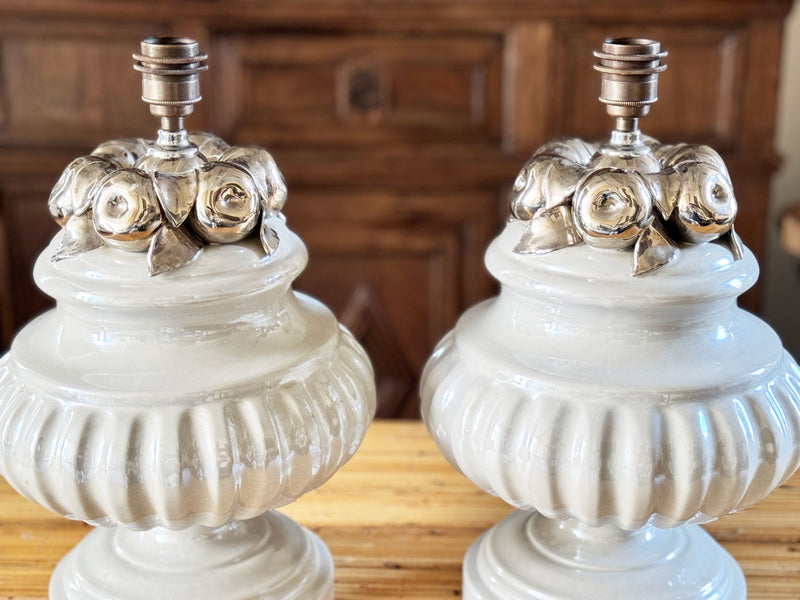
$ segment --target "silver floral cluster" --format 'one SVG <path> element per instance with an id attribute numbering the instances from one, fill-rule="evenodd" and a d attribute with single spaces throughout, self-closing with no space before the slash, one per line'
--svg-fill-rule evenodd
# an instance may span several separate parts
<path id="1" fill-rule="evenodd" d="M 205 133 L 189 133 L 188 140 L 194 145 L 184 152 L 166 151 L 151 142 L 140 139 L 111 140 L 100 145 L 90 155 L 77 158 L 69 164 L 52 190 L 49 201 L 50 212 L 64 230 L 53 260 L 57 261 L 76 256 L 105 244 L 131 251 L 147 251 L 149 274 L 155 275 L 179 268 L 195 259 L 207 243 L 234 243 L 258 230 L 264 251 L 271 256 L 279 246 L 279 237 L 270 224 L 274 218 L 282 218 L 280 212 L 287 198 L 286 184 L 272 156 L 262 148 L 254 146 L 232 147 L 213 135 Z"/>
<path id="2" fill-rule="evenodd" d="M 678 256 L 680 244 L 718 241 L 728 247 L 736 260 L 742 259 L 743 247 L 733 228 L 737 206 L 728 172 L 720 156 L 708 146 L 686 144 L 662 145 L 651 138 L 645 138 L 636 152 L 627 152 L 574 139 L 556 140 L 541 147 L 524 166 L 514 184 L 511 196 L 511 208 L 515 218 L 531 222 L 514 251 L 523 254 L 541 254 L 582 243 L 601 248 L 634 248 L 633 276 L 656 270 Z"/>

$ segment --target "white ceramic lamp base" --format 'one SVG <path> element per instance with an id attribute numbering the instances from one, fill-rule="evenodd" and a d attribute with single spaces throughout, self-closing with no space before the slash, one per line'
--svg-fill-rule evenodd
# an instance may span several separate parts
<path id="1" fill-rule="evenodd" d="M 133 531 L 123 528 L 100 528 L 91 533 L 59 563 L 51 579 L 49 596 L 53 600 L 97 600 L 111 598 L 115 600 L 334 600 L 332 556 L 317 536 L 276 511 L 269 511 L 260 517 L 215 528 L 196 526 L 178 532 L 159 528 L 144 531 Z"/>
<path id="2" fill-rule="evenodd" d="M 680 259 L 657 275 L 631 279 L 628 255 L 578 246 L 534 258 L 512 253 L 525 224 L 513 221 L 487 251 L 487 265 L 503 286 L 500 296 L 469 309 L 434 351 L 421 380 L 422 412 L 430 432 L 448 460 L 470 480 L 519 509 L 537 510 L 540 514 L 577 520 L 561 521 L 519 513 L 502 522 L 478 541 L 465 560 L 463 597 L 467 600 L 635 600 L 745 600 L 745 586 L 741 570 L 713 539 L 696 526 L 757 503 L 797 470 L 800 442 L 800 370 L 765 324 L 736 307 L 733 297 L 754 282 L 757 267 L 751 252 L 735 262 L 727 249 L 713 243 L 682 248 Z M 702 366 L 713 356 L 713 369 Z"/>
<path id="3" fill-rule="evenodd" d="M 446 459 L 479 487 L 528 512 L 512 515 L 481 537 L 468 552 L 464 567 L 465 600 L 745 600 L 746 589 L 742 572 L 728 554 L 698 526 L 755 504 L 790 477 L 800 464 L 800 370 L 769 326 L 736 306 L 736 298 L 754 284 L 759 266 L 732 229 L 737 206 L 727 168 L 713 148 L 689 144 L 666 145 L 640 135 L 638 123 L 656 99 L 656 80 L 665 54 L 657 41 L 635 38 L 608 39 L 595 54 L 602 77 L 601 100 L 618 125 L 605 145 L 591 144 L 579 139 L 554 140 L 541 147 L 520 171 L 511 191 L 512 218 L 486 251 L 486 267 L 502 286 L 500 295 L 468 309 L 430 357 L 421 380 L 422 416 Z"/>
<path id="4" fill-rule="evenodd" d="M 200 99 L 198 78 L 206 59 L 195 41 L 180 37 L 144 39 L 134 67 L 143 73 L 143 95 L 162 122 L 156 140 L 112 139 L 69 164 L 52 192 L 47 208 L 63 228 L 36 263 L 35 280 L 58 305 L 21 330 L 0 363 L 0 474 L 23 495 L 58 514 L 100 526 L 61 561 L 51 579 L 50 598 L 60 600 L 333 600 L 333 559 L 320 539 L 271 509 L 284 506 L 326 482 L 355 453 L 374 414 L 376 394 L 373 372 L 364 350 L 326 307 L 290 287 L 307 263 L 306 246 L 287 227 L 281 211 L 287 198 L 286 184 L 272 156 L 262 147 L 232 147 L 212 134 L 185 132 L 182 121 Z"/>
<path id="5" fill-rule="evenodd" d="M 56 600 L 333 600 L 333 564 L 330 554 L 318 537 L 270 509 L 283 506 L 324 483 L 355 452 L 374 411 L 372 371 L 362 349 L 321 304 L 291 291 L 290 280 L 303 269 L 306 254 L 299 239 L 277 221 L 282 243 L 276 254 L 266 261 L 252 241 L 211 247 L 177 276 L 149 280 L 139 255 L 102 247 L 77 260 L 52 263 L 46 253 L 38 263 L 39 278 L 63 306 L 39 318 L 18 335 L 10 353 L 0 360 L 0 473 L 19 490 L 55 512 L 99 526 L 60 563 L 51 581 L 50 596 Z M 124 315 L 111 325 L 80 310 L 98 310 L 104 299 Z M 102 291 L 86 291 L 93 273 L 107 273 Z M 93 301 L 94 307 L 63 299 L 68 290 Z"/>
<path id="6" fill-rule="evenodd" d="M 575 520 L 550 520 L 535 512 L 517 511 L 483 534 L 472 544 L 465 558 L 463 574 L 463 599 L 469 600 L 627 600 L 645 598 L 652 600 L 746 600 L 746 587 L 744 577 L 736 562 L 714 539 L 697 525 L 687 525 L 672 529 L 644 528 L 634 532 L 626 532 L 612 526 L 589 527 Z"/>

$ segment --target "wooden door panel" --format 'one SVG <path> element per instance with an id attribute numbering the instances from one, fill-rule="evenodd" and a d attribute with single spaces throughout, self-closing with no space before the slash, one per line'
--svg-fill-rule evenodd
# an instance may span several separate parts
<path id="1" fill-rule="evenodd" d="M 91 146 L 111 137 L 153 136 L 155 121 L 141 101 L 141 75 L 132 69 L 132 52 L 136 50 L 141 39 L 158 32 L 159 26 L 123 26 L 112 28 L 92 24 L 60 26 L 46 23 L 24 28 L 9 21 L 0 24 L 0 143 L 31 145 L 53 143 L 60 145 L 75 144 Z"/>
<path id="2" fill-rule="evenodd" d="M 555 36 L 556 49 L 553 53 L 556 96 L 560 100 L 552 104 L 553 135 L 576 135 L 591 140 L 606 139 L 613 124 L 598 99 L 600 77 L 592 68 L 596 61 L 592 54 L 606 37 L 644 36 L 660 41 L 669 54 L 665 61 L 669 68 L 659 75 L 658 91 L 659 99 L 641 125 L 643 132 L 664 141 L 702 142 L 720 151 L 738 150 L 741 137 L 739 124 L 744 100 L 747 33 L 745 28 L 736 23 L 716 27 L 691 27 L 681 28 L 653 25 L 630 25 L 613 27 L 587 26 L 557 28 Z"/>
<path id="3" fill-rule="evenodd" d="M 457 37 L 380 35 L 325 36 L 317 35 L 277 35 L 261 37 L 233 33 L 219 34 L 212 40 L 213 128 L 227 137 L 251 143 L 269 139 L 270 144 L 317 144 L 342 146 L 403 141 L 480 141 L 498 143 L 500 139 L 500 111 L 502 52 L 502 39 L 498 36 L 474 35 Z"/>
<path id="4" fill-rule="evenodd" d="M 52 300 L 37 288 L 33 280 L 33 266 L 40 253 L 58 230 L 58 226 L 49 214 L 46 200 L 49 194 L 49 178 L 20 178 L 0 182 L 0 211 L 5 228 L 5 238 L 9 259 L 7 274 L 10 287 L 10 297 L 3 297 L 3 320 L 10 320 L 17 328 L 52 305 Z"/>
<path id="5" fill-rule="evenodd" d="M 434 346 L 467 306 L 492 293 L 493 285 L 482 264 L 482 256 L 486 246 L 496 231 L 496 197 L 492 192 L 430 193 L 394 193 L 360 190 L 348 191 L 294 190 L 287 208 L 288 225 L 307 243 L 310 256 L 309 266 L 297 282 L 297 288 L 319 298 L 330 306 L 366 347 L 376 369 L 379 391 L 379 414 L 383 416 L 418 416 L 417 380 Z"/>

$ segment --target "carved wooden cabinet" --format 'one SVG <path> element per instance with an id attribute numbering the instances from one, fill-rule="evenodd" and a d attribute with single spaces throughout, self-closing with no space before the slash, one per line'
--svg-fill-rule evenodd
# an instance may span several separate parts
<path id="1" fill-rule="evenodd" d="M 310 0 L 146 1 L 122 0 L 4 0 L 0 7 L 0 347 L 7 346 L 15 329 L 50 303 L 31 283 L 32 262 L 56 229 L 45 208 L 48 192 L 69 159 L 114 136 L 151 135 L 151 117 L 136 96 L 140 78 L 129 65 L 140 40 L 149 35 L 179 34 L 194 37 L 210 56 L 210 71 L 202 78 L 204 101 L 188 122 L 190 129 L 213 131 L 232 143 L 267 145 L 289 181 L 288 219 L 310 248 L 310 265 L 297 285 L 331 305 L 367 348 L 378 372 L 380 416 L 417 416 L 416 386 L 419 373 L 434 344 L 467 306 L 492 293 L 493 285 L 482 265 L 482 253 L 507 215 L 507 191 L 522 163 L 539 144 L 560 134 L 599 139 L 610 127 L 597 96 L 590 52 L 606 37 L 633 35 L 659 39 L 670 54 L 659 84 L 660 100 L 644 124 L 645 132 L 666 141 L 705 142 L 721 151 L 731 171 L 741 211 L 736 225 L 745 242 L 758 253 L 763 247 L 769 178 L 778 165 L 773 136 L 783 20 L 792 3 L 788 0 L 621 0 L 601 2 L 552 0 Z M 756 296 L 751 293 L 744 302 L 753 309 Z"/>

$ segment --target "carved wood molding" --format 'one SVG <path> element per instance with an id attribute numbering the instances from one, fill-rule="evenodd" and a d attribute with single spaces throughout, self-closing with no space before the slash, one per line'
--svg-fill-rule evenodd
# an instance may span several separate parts
<path id="1" fill-rule="evenodd" d="M 417 383 L 417 377 L 397 342 L 397 336 L 381 300 L 372 286 L 366 281 L 355 287 L 344 308 L 340 313 L 341 322 L 349 329 L 365 349 L 371 358 L 377 376 L 378 417 L 388 417 L 397 416 L 403 409 L 409 397 L 414 395 Z"/>
<path id="2" fill-rule="evenodd" d="M 58 0 L 4 0 L 0 15 L 15 16 L 96 18 L 98 14 L 110 18 L 175 20 L 177 16 L 191 15 L 195 19 L 213 19 L 216 24 L 268 24 L 300 26 L 315 23 L 333 25 L 351 25 L 357 13 L 359 25 L 385 29 L 412 26 L 417 30 L 440 29 L 447 26 L 483 30 L 503 28 L 521 19 L 576 19 L 606 20 L 617 24 L 622 16 L 625 20 L 651 21 L 656 14 L 660 21 L 681 23 L 688 19 L 706 18 L 724 21 L 736 21 L 744 18 L 785 16 L 791 7 L 791 0 L 665 0 L 608 2 L 564 2 L 560 0 L 463 0 L 457 3 L 450 0 L 420 0 L 412 3 L 399 0 L 376 2 L 369 0 L 311 0 L 300 3 L 290 0 L 259 2 L 251 0 L 234 0 L 226 2 L 222 12 L 217 4 L 201 0 L 164 0 L 160 1 L 118 0 L 112 3 L 101 0 L 86 0 L 68 3 Z"/>

